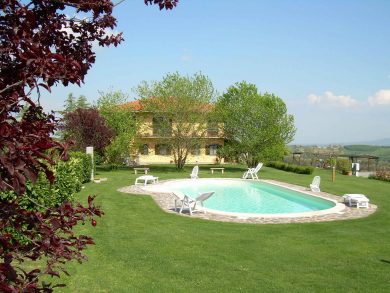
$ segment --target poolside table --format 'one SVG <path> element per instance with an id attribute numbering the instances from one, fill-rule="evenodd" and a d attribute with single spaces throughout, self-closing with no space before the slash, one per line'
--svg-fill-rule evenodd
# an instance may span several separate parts
<path id="1" fill-rule="evenodd" d="M 220 170 L 223 175 L 224 171 L 225 168 L 210 168 L 212 174 L 214 174 L 215 169 L 216 170 Z"/>
<path id="2" fill-rule="evenodd" d="M 145 173 L 143 174 L 148 174 L 149 168 L 132 168 L 134 169 L 134 173 L 137 174 L 137 171 L 142 171 Z"/>

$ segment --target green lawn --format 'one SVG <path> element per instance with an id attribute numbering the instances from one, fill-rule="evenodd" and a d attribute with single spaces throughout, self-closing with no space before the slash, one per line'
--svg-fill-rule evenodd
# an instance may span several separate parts
<path id="1" fill-rule="evenodd" d="M 96 202 L 102 206 L 105 215 L 94 229 L 91 225 L 80 226 L 79 231 L 94 237 L 96 245 L 86 250 L 89 260 L 83 264 L 73 263 L 68 266 L 71 276 L 61 278 L 67 285 L 62 292 L 302 292 L 389 292 L 390 274 L 390 183 L 338 175 L 335 183 L 331 183 L 331 171 L 318 170 L 312 175 L 300 175 L 267 168 L 260 170 L 261 177 L 307 186 L 315 175 L 321 175 L 321 190 L 339 195 L 346 193 L 364 193 L 379 207 L 376 213 L 367 218 L 345 221 L 297 224 L 261 225 L 214 222 L 171 214 L 162 211 L 149 196 L 134 196 L 117 192 L 117 188 L 133 184 L 136 176 L 130 171 L 99 172 L 101 177 L 107 177 L 109 181 L 99 184 L 88 184 L 79 196 L 84 203 L 88 194 L 98 194 Z M 151 166 L 151 173 L 162 179 L 188 177 L 191 168 L 187 167 L 184 173 L 178 173 L 170 166 Z M 245 169 L 237 167 L 228 167 L 223 177 L 240 177 Z M 200 177 L 218 177 L 222 174 L 210 174 L 208 168 L 201 166 Z"/>

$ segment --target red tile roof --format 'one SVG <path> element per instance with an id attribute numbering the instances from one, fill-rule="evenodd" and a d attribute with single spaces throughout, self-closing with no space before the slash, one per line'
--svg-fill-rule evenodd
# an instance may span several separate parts
<path id="1" fill-rule="evenodd" d="M 122 106 L 125 108 L 130 108 L 136 111 L 140 111 L 142 108 L 142 106 L 140 100 L 134 100 L 136 101 L 132 101 L 127 103 Z"/>

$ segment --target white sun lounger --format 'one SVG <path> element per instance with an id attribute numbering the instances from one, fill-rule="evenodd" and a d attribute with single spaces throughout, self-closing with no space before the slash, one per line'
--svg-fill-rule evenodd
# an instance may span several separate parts
<path id="1" fill-rule="evenodd" d="M 192 213 L 196 208 L 197 204 L 200 204 L 202 207 L 203 208 L 203 202 L 212 196 L 215 192 L 207 192 L 199 194 L 199 196 L 194 199 L 191 197 L 187 195 L 185 195 L 183 200 L 182 201 L 182 205 L 180 210 L 179 213 L 181 213 L 184 208 L 188 208 L 190 215 L 192 215 Z M 207 212 L 203 209 L 203 212 L 205 213 Z"/>
<path id="2" fill-rule="evenodd" d="M 174 208 L 176 212 L 178 208 L 178 207 L 183 205 L 183 201 L 185 196 L 183 193 L 179 192 L 173 192 L 172 195 L 174 199 Z"/>
<path id="3" fill-rule="evenodd" d="M 369 200 L 365 195 L 361 194 L 346 194 L 343 196 L 344 202 L 350 206 L 355 206 L 358 208 L 368 208 L 369 206 Z"/>
<path id="4" fill-rule="evenodd" d="M 146 186 L 148 182 L 153 184 L 154 183 L 158 183 L 158 177 L 157 177 L 150 175 L 142 175 L 144 176 L 137 177 L 135 182 L 135 186 L 136 185 L 144 184 Z M 143 181 L 143 183 L 140 183 L 140 181 Z"/>
<path id="5" fill-rule="evenodd" d="M 263 165 L 263 163 L 257 163 L 259 164 L 255 167 L 257 168 L 248 168 L 248 170 L 244 173 L 242 178 L 244 179 L 248 179 L 250 178 L 254 180 L 254 179 L 258 179 L 258 175 L 257 174 L 262 167 Z"/>

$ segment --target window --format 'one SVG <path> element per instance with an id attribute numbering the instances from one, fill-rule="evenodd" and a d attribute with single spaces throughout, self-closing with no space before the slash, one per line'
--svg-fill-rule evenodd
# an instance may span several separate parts
<path id="1" fill-rule="evenodd" d="M 142 155 L 148 155 L 149 153 L 149 149 L 148 144 L 145 144 L 141 146 L 139 150 L 139 153 Z"/>
<path id="2" fill-rule="evenodd" d="M 207 136 L 210 137 L 217 137 L 218 135 L 218 124 L 214 122 L 208 122 L 207 127 Z"/>
<path id="3" fill-rule="evenodd" d="M 153 135 L 156 136 L 171 136 L 172 134 L 172 120 L 165 117 L 153 117 Z"/>
<path id="4" fill-rule="evenodd" d="M 200 154 L 200 146 L 198 145 L 196 145 L 192 148 L 191 153 L 193 155 L 199 156 Z"/>
<path id="5" fill-rule="evenodd" d="M 164 144 L 159 144 L 155 146 L 157 147 L 156 148 L 155 151 L 156 155 L 169 155 L 171 154 L 170 147 L 168 145 Z"/>
<path id="6" fill-rule="evenodd" d="M 212 145 L 210 145 L 206 146 L 206 153 L 207 155 L 211 155 L 215 156 L 217 155 L 217 151 L 220 146 L 221 145 L 214 144 Z"/>

